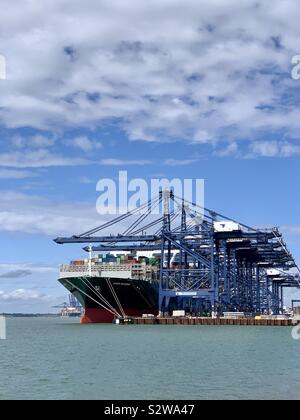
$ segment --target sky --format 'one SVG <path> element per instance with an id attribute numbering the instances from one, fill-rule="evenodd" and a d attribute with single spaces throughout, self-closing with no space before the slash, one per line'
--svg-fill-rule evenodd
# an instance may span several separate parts
<path id="1" fill-rule="evenodd" d="M 66 292 L 57 282 L 59 264 L 85 256 L 80 245 L 58 246 L 51 240 L 58 236 L 80 233 L 102 223 L 102 218 L 96 211 L 96 182 L 103 178 L 116 179 L 120 170 L 127 170 L 129 178 L 141 177 L 148 181 L 156 177 L 205 179 L 205 205 L 251 226 L 280 227 L 293 254 L 300 264 L 299 177 L 300 145 L 300 80 L 292 77 L 295 66 L 291 60 L 300 53 L 299 0 L 270 1 L 196 0 L 91 0 L 84 2 L 77 0 L 45 1 L 31 0 L 2 0 L 0 20 L 0 54 L 6 63 L 6 78 L 0 78 L 0 312 L 52 312 L 53 306 L 66 300 Z"/>

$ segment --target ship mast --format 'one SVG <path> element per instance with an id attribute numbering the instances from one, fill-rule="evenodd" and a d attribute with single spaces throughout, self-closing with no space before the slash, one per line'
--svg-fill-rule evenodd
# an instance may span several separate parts
<path id="1" fill-rule="evenodd" d="M 89 248 L 89 253 L 88 268 L 88 276 L 91 277 L 92 275 L 92 246 L 90 243 L 88 250 Z"/>

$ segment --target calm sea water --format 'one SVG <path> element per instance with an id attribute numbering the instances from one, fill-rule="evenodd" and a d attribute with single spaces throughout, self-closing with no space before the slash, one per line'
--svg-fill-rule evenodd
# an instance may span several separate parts
<path id="1" fill-rule="evenodd" d="M 57 318 L 7 319 L 7 340 L 0 340 L 0 399 L 231 399 L 235 398 L 258 399 L 300 399 L 300 341 L 292 340 L 290 328 L 183 326 L 126 326 L 104 325 L 79 325 L 77 320 L 65 320 Z"/>

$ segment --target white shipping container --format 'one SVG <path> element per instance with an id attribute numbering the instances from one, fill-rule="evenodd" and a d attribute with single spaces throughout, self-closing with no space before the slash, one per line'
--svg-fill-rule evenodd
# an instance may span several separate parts
<path id="1" fill-rule="evenodd" d="M 220 222 L 214 222 L 214 228 L 215 232 L 230 232 L 241 231 L 241 226 L 237 223 L 229 221 L 222 221 Z"/>
<path id="2" fill-rule="evenodd" d="M 185 315 L 185 310 L 175 310 L 174 309 L 173 314 L 172 316 L 175 317 L 184 317 Z"/>
<path id="3" fill-rule="evenodd" d="M 267 275 L 270 276 L 279 276 L 281 274 L 279 270 L 275 269 L 267 269 L 269 270 L 265 270 L 267 271 Z"/>

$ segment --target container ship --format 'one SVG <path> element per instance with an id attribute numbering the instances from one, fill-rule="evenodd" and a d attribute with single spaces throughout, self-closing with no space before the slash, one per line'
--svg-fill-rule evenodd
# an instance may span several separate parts
<path id="1" fill-rule="evenodd" d="M 83 307 L 84 312 L 81 318 L 81 323 L 85 324 L 90 323 L 112 323 L 116 318 L 123 317 L 123 318 L 130 317 L 153 316 L 158 314 L 159 271 L 160 265 L 159 257 L 149 257 L 133 255 L 124 255 L 100 254 L 95 257 L 90 256 L 89 259 L 73 261 L 69 264 L 60 266 L 60 275 L 59 282 L 75 296 Z"/>

